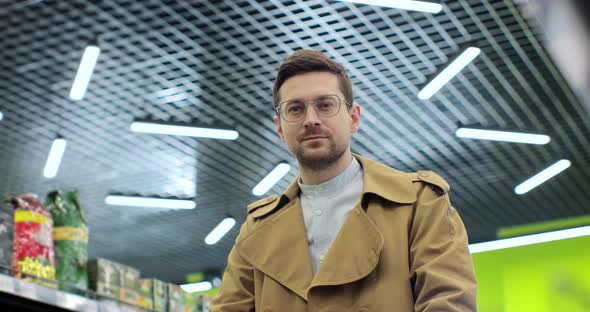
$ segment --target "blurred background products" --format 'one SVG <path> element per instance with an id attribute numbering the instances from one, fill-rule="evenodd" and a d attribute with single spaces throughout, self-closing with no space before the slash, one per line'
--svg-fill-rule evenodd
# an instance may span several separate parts
<path id="1" fill-rule="evenodd" d="M 0 273 L 6 273 L 4 268 L 8 268 L 11 267 L 11 260 L 13 245 L 14 219 L 13 212 L 11 208 L 0 203 Z"/>
<path id="2" fill-rule="evenodd" d="M 64 192 L 55 190 L 48 193 L 43 206 L 36 195 L 27 192 L 16 197 L 11 197 L 0 205 L 0 291 L 7 291 L 3 286 L 13 283 L 9 290 L 19 289 L 15 281 L 23 280 L 89 298 L 86 304 L 101 306 L 101 302 L 111 302 L 113 312 L 124 306 L 124 310 L 167 312 L 197 312 L 208 311 L 209 298 L 205 294 L 187 292 L 178 285 L 153 278 L 141 278 L 141 270 L 125 264 L 102 258 L 88 259 L 88 244 L 89 230 L 85 219 L 80 197 L 78 191 Z M 47 297 L 52 298 L 57 305 L 63 296 L 57 294 Z M 5 279 L 2 274 L 15 276 L 17 280 Z M 36 291 L 46 293 L 48 289 Z"/>

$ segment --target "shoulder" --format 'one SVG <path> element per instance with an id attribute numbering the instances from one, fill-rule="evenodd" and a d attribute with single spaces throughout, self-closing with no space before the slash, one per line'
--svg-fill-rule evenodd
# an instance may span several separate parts
<path id="1" fill-rule="evenodd" d="M 248 218 L 257 219 L 268 215 L 275 211 L 278 207 L 282 197 L 277 195 L 273 195 L 268 197 L 258 200 L 248 205 L 247 206 Z"/>
<path id="2" fill-rule="evenodd" d="M 364 172 L 365 193 L 375 194 L 394 202 L 401 203 L 412 203 L 416 201 L 418 195 L 428 188 L 441 196 L 450 190 L 449 184 L 439 175 L 432 171 L 423 170 L 415 172 L 403 172 L 377 161 L 355 155 L 362 165 Z"/>
<path id="3" fill-rule="evenodd" d="M 254 231 L 267 220 L 269 216 L 271 216 L 283 206 L 284 206 L 285 201 L 282 196 L 272 195 L 273 196 L 266 197 L 253 202 L 246 206 L 247 212 L 246 220 L 243 224 L 240 232 L 240 236 L 247 236 Z"/>
<path id="4" fill-rule="evenodd" d="M 447 181 L 435 172 L 427 170 L 420 170 L 412 174 L 413 182 L 423 184 L 429 187 L 438 194 L 442 195 L 450 191 L 450 187 Z"/>

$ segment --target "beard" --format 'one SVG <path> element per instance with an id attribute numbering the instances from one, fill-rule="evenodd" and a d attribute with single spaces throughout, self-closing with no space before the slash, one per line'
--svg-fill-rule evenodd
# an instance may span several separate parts
<path id="1" fill-rule="evenodd" d="M 322 170 L 328 168 L 337 162 L 345 154 L 349 147 L 349 144 L 337 145 L 334 141 L 329 141 L 328 151 L 323 153 L 306 152 L 306 148 L 301 147 L 295 152 L 295 156 L 299 162 L 300 166 L 313 170 Z"/>

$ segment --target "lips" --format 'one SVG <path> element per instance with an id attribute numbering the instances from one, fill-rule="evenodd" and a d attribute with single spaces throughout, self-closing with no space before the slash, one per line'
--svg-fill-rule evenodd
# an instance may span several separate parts
<path id="1" fill-rule="evenodd" d="M 302 141 L 305 141 L 324 138 L 326 137 L 322 136 L 310 136 L 308 137 L 304 137 Z"/>

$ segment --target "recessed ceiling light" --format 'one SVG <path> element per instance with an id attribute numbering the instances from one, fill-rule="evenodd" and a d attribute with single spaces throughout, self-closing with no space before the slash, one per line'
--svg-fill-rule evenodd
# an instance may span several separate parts
<path id="1" fill-rule="evenodd" d="M 67 145 L 66 140 L 62 138 L 58 138 L 53 141 L 44 169 L 43 173 L 46 178 L 54 178 L 57 174 L 60 165 Z"/>
<path id="2" fill-rule="evenodd" d="M 81 100 L 85 94 L 93 72 L 100 52 L 100 48 L 96 46 L 88 46 L 85 50 L 78 69 L 74 82 L 70 91 L 70 98 L 74 100 Z"/>
<path id="3" fill-rule="evenodd" d="M 577 237 L 590 235 L 590 226 L 589 226 L 575 228 L 555 231 L 510 238 L 486 242 L 480 243 L 470 244 L 469 249 L 472 254 L 476 253 L 522 246 L 552 241 L 560 240 Z"/>
<path id="4" fill-rule="evenodd" d="M 136 121 L 131 124 L 130 129 L 135 132 L 170 135 L 185 136 L 208 138 L 215 139 L 234 140 L 239 137 L 239 132 L 231 129 L 223 129 L 204 127 L 200 127 L 187 124 L 159 122 L 143 121 Z"/>
<path id="5" fill-rule="evenodd" d="M 475 59 L 480 53 L 480 49 L 475 47 L 470 47 L 465 49 L 462 53 L 437 74 L 431 81 L 426 84 L 418 94 L 418 98 L 425 100 L 430 98 L 437 92 L 449 81 L 456 75 L 465 67 Z"/>
<path id="6" fill-rule="evenodd" d="M 234 226 L 236 222 L 234 218 L 228 217 L 227 217 L 211 232 L 206 236 L 205 241 L 206 244 L 211 245 L 215 244 Z"/>
<path id="7" fill-rule="evenodd" d="M 493 130 L 480 129 L 472 128 L 459 128 L 456 132 L 457 137 L 473 139 L 489 140 L 498 141 L 518 143 L 534 144 L 543 145 L 549 143 L 551 139 L 549 136 L 541 134 L 536 134 L 517 132 Z"/>
<path id="8" fill-rule="evenodd" d="M 536 174 L 530 178 L 519 185 L 515 187 L 514 192 L 519 195 L 524 194 L 535 188 L 571 166 L 570 160 L 562 159 L 547 168 Z"/>
<path id="9" fill-rule="evenodd" d="M 290 169 L 290 165 L 286 163 L 280 163 L 265 177 L 254 187 L 252 193 L 257 196 L 264 195 L 271 188 L 283 177 L 288 173 Z"/>
<path id="10" fill-rule="evenodd" d="M 196 203 L 194 200 L 184 199 L 153 197 L 132 196 L 120 195 L 108 195 L 105 199 L 105 203 L 109 205 L 122 206 L 149 207 L 155 208 L 176 209 L 193 209 L 196 207 Z"/>
<path id="11" fill-rule="evenodd" d="M 370 5 L 386 7 L 408 10 L 415 11 L 419 11 L 429 13 L 439 13 L 442 9 L 442 4 L 430 1 L 424 1 L 402 0 L 337 0 L 339 1 L 356 3 Z"/>

